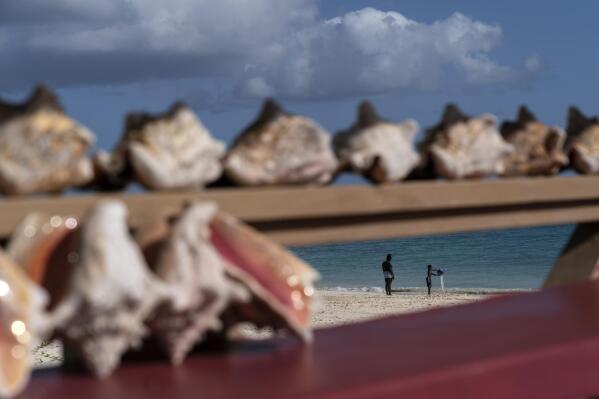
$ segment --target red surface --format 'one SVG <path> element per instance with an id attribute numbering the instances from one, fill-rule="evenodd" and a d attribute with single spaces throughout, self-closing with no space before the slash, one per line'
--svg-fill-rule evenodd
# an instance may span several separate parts
<path id="1" fill-rule="evenodd" d="M 43 372 L 36 374 L 22 398 L 136 398 L 141 397 L 206 398 L 210 397 L 261 398 L 303 397 L 316 398 L 400 397 L 417 398 L 441 397 L 448 398 L 571 398 L 599 393 L 599 282 L 586 282 L 539 292 L 491 299 L 481 302 L 316 332 L 314 344 L 304 347 L 292 339 L 242 345 L 225 354 L 195 354 L 179 367 L 158 363 L 128 363 L 107 380 L 99 381 L 88 377 L 52 372 Z"/>

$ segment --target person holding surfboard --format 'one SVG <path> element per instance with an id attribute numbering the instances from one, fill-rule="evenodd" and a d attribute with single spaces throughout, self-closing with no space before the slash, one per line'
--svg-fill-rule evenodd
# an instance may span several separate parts
<path id="1" fill-rule="evenodd" d="M 433 269 L 431 264 L 430 266 L 430 263 L 427 267 L 426 280 L 426 284 L 428 289 L 428 293 L 429 297 L 431 293 L 432 281 L 432 276 L 439 276 L 443 274 L 443 271 L 440 269 Z"/>

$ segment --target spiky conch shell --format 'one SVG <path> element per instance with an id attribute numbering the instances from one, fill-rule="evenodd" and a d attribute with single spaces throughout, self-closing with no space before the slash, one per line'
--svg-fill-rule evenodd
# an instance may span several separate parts
<path id="1" fill-rule="evenodd" d="M 222 172 L 221 158 L 225 155 L 225 144 L 213 137 L 211 133 L 192 110 L 182 102 L 176 102 L 163 114 L 153 114 L 133 112 L 128 114 L 125 120 L 124 132 L 120 142 L 112 152 L 100 151 L 94 156 L 95 185 L 102 189 L 120 189 L 126 186 L 133 178 L 150 190 L 197 189 L 219 178 Z"/>
<path id="2" fill-rule="evenodd" d="M 424 158 L 427 163 L 424 168 L 429 174 L 432 169 L 437 176 L 453 179 L 480 177 L 502 174 L 504 170 L 503 158 L 515 150 L 513 146 L 503 140 L 497 128 L 497 120 L 495 116 L 490 114 L 483 114 L 477 117 L 471 117 L 464 114 L 453 104 L 448 104 L 439 123 L 428 130 L 425 137 L 420 146 L 425 156 Z"/>
<path id="3" fill-rule="evenodd" d="M 311 340 L 310 311 L 313 306 L 313 284 L 319 274 L 287 250 L 233 217 L 217 210 L 214 203 L 198 203 L 190 206 L 169 224 L 163 222 L 151 223 L 139 231 L 137 238 L 152 269 L 171 289 L 171 294 L 161 303 L 148 323 L 154 335 L 166 350 L 173 362 L 178 364 L 193 346 L 200 342 L 207 330 L 217 330 L 225 337 L 241 323 L 251 323 L 261 327 L 267 326 L 277 330 L 288 330 L 304 340 Z"/>
<path id="4" fill-rule="evenodd" d="M 322 185 L 331 181 L 338 171 L 338 161 L 331 147 L 331 135 L 316 122 L 306 117 L 292 114 L 285 111 L 273 99 L 266 99 L 260 113 L 254 122 L 244 129 L 234 141 L 223 162 L 226 176 L 233 182 L 240 185 L 256 186 L 263 185 L 276 185 L 309 184 Z"/>
<path id="5" fill-rule="evenodd" d="M 45 87 L 39 86 L 32 94 L 28 100 L 21 104 L 15 104 L 0 102 L 0 191 L 7 194 L 26 194 L 44 192 L 59 192 L 68 187 L 85 185 L 93 178 L 93 168 L 91 160 L 87 156 L 87 150 L 96 142 L 93 133 L 84 126 L 66 115 L 56 96 Z"/>
<path id="6" fill-rule="evenodd" d="M 8 398 L 16 395 L 22 391 L 29 379 L 32 366 L 32 350 L 39 342 L 44 333 L 43 308 L 46 302 L 46 296 L 43 290 L 27 278 L 18 265 L 0 249 L 0 398 Z"/>
<path id="7" fill-rule="evenodd" d="M 504 157 L 504 176 L 539 175 L 552 175 L 557 173 L 568 164 L 568 158 L 563 150 L 566 135 L 564 130 L 558 126 L 549 126 L 539 121 L 526 106 L 522 105 L 519 109 L 516 119 L 512 121 L 505 121 L 501 126 L 500 130 L 503 137 L 506 141 L 514 146 L 515 151 Z"/>
<path id="8" fill-rule="evenodd" d="M 357 121 L 347 129 L 339 132 L 333 137 L 333 145 L 341 164 L 352 170 L 362 174 L 376 183 L 394 182 L 404 179 L 420 161 L 420 155 L 414 150 L 414 140 L 420 126 L 414 119 L 408 119 L 398 123 L 385 120 L 379 116 L 370 102 L 365 101 L 358 106 Z"/>
<path id="9" fill-rule="evenodd" d="M 123 203 L 116 201 L 103 201 L 91 208 L 79 226 L 68 226 L 55 216 L 50 218 L 37 216 L 24 221 L 18 230 L 24 233 L 14 235 L 8 248 L 18 256 L 35 253 L 34 258 L 24 257 L 24 267 L 32 275 L 36 275 L 49 292 L 48 324 L 54 331 L 56 336 L 64 340 L 66 353 L 73 353 L 76 359 L 82 361 L 93 374 L 99 377 L 106 377 L 118 366 L 122 354 L 132 348 L 138 347 L 147 332 L 144 322 L 157 303 L 166 294 L 166 289 L 149 271 L 140 250 L 130 236 L 126 222 L 127 210 Z"/>
<path id="10" fill-rule="evenodd" d="M 217 331 L 223 327 L 219 316 L 232 301 L 249 301 L 249 292 L 240 284 L 232 281 L 226 277 L 222 260 L 210 243 L 210 231 L 209 224 L 217 209 L 214 203 L 202 203 L 189 206 L 170 224 L 163 221 L 159 221 L 139 230 L 136 236 L 151 269 L 169 288 L 169 294 L 157 307 L 154 313 L 147 322 L 152 333 L 167 353 L 172 363 L 177 364 L 181 363 L 187 354 L 210 330 Z"/>
<path id="11" fill-rule="evenodd" d="M 586 116 L 577 107 L 570 107 L 568 114 L 566 149 L 570 157 L 572 166 L 580 173 L 585 174 L 595 174 L 599 173 L 599 118 Z"/>

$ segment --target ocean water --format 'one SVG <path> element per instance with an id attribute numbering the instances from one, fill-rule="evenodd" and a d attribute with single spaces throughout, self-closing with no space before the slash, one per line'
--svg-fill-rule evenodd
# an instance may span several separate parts
<path id="1" fill-rule="evenodd" d="M 469 288 L 529 289 L 539 287 L 574 229 L 573 225 L 557 226 L 500 230 L 409 238 L 311 246 L 292 248 L 295 253 L 320 271 L 322 278 L 317 287 L 325 289 L 350 289 L 377 290 L 384 285 L 381 264 L 388 253 L 392 254 L 395 277 L 393 289 L 423 287 L 427 263 L 444 270 L 445 288 Z M 432 287 L 439 287 L 439 278 L 434 278 Z"/>

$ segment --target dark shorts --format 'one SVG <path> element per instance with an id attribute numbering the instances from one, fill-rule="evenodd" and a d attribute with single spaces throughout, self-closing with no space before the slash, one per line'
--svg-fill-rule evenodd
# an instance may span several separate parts
<path id="1" fill-rule="evenodd" d="M 426 281 L 426 283 L 427 287 L 431 287 L 432 286 L 432 282 L 431 280 L 427 278 Z"/>
<path id="2" fill-rule="evenodd" d="M 391 278 L 385 278 L 385 282 L 386 284 L 390 284 L 391 283 L 393 279 Z"/>

